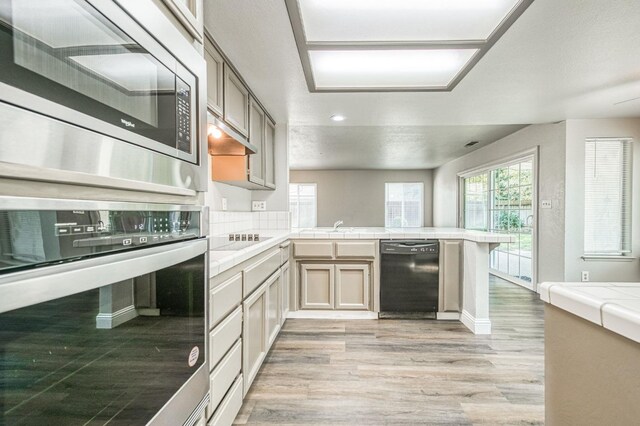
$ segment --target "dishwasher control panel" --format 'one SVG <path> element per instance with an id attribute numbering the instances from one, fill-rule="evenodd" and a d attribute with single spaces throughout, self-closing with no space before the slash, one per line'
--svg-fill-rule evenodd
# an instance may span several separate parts
<path id="1" fill-rule="evenodd" d="M 435 240 L 383 240 L 380 245 L 381 249 L 381 253 L 394 254 L 392 253 L 401 254 L 439 254 L 439 242 Z"/>

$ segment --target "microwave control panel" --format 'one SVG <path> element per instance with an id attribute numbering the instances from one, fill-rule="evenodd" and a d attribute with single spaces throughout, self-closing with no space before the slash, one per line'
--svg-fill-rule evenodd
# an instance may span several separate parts
<path id="1" fill-rule="evenodd" d="M 177 95 L 176 97 L 177 103 L 176 107 L 177 111 L 177 149 L 183 152 L 191 153 L 191 103 L 191 89 L 188 84 L 176 77 Z"/>

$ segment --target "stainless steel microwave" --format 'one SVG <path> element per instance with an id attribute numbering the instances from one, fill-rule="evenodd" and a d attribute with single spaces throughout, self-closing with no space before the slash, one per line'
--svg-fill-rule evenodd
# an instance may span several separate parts
<path id="1" fill-rule="evenodd" d="M 0 0 L 0 91 L 1 141 L 0 162 L 86 173 L 202 191 L 201 173 L 183 165 L 187 163 L 197 166 L 203 161 L 199 141 L 202 134 L 199 102 L 203 92 L 206 70 L 203 59 L 153 3 L 146 1 L 144 15 L 133 15 L 137 5 L 127 8 L 131 1 L 91 0 Z M 39 157 L 42 150 L 53 156 L 66 155 L 64 161 L 53 162 Z M 158 40 L 169 35 L 173 37 L 171 50 Z M 85 170 L 87 161 L 98 164 L 93 170 Z M 142 24 L 145 19 L 151 23 L 153 33 Z M 126 172 L 126 168 L 143 170 Z"/>

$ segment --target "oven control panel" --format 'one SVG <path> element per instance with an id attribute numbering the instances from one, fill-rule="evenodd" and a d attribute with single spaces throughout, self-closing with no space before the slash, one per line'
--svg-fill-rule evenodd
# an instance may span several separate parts
<path id="1" fill-rule="evenodd" d="M 177 126 L 177 147 L 181 152 L 191 153 L 191 120 L 191 88 L 185 82 L 178 78 L 176 78 L 177 90 L 176 103 L 177 116 L 176 114 Z"/>

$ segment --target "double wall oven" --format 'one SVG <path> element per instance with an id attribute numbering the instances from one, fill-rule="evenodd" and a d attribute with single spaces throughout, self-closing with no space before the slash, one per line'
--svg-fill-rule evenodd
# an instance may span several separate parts
<path id="1" fill-rule="evenodd" d="M 122 425 L 163 424 L 182 425 L 207 404 L 208 373 L 205 338 L 206 287 L 208 274 L 206 209 L 191 206 L 35 199 L 0 197 L 0 385 L 0 424 L 99 424 Z"/>
<path id="2" fill-rule="evenodd" d="M 192 195 L 207 188 L 206 146 L 199 142 L 206 133 L 205 83 L 206 66 L 203 58 L 180 34 L 152 2 L 134 0 L 0 0 L 0 166 L 0 174 L 14 178 L 61 180 L 68 183 L 83 177 L 85 182 L 101 186 L 130 188 L 132 184 L 143 190 Z M 42 169 L 55 170 L 56 174 L 42 173 Z"/>

